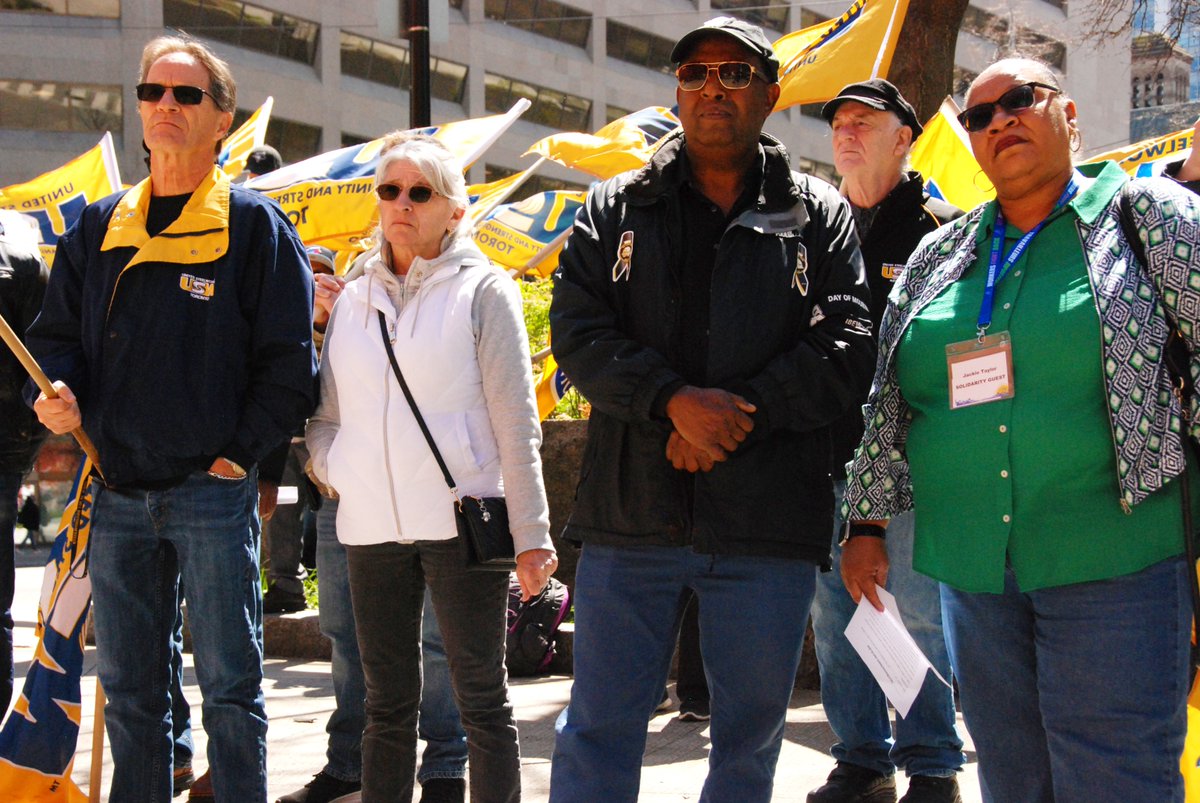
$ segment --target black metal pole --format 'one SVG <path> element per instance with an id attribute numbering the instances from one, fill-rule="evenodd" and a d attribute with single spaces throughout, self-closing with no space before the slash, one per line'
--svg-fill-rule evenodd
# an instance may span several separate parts
<path id="1" fill-rule="evenodd" d="M 426 127 L 431 125 L 431 104 L 429 11 L 428 0 L 406 0 L 406 24 L 411 64 L 410 106 L 410 128 Z"/>

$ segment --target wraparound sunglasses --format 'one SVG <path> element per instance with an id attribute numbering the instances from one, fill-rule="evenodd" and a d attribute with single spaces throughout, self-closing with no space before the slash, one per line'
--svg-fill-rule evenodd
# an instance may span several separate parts
<path id="1" fill-rule="evenodd" d="M 150 102 L 159 102 L 169 88 L 179 105 L 197 105 L 201 103 L 205 95 L 213 97 L 209 92 L 199 87 L 187 85 L 168 86 L 157 83 L 141 83 L 136 86 L 136 96 L 139 101 Z M 215 104 L 217 99 L 213 98 Z"/>
<path id="2" fill-rule="evenodd" d="M 1061 90 L 1054 86 L 1036 81 L 1023 84 L 1004 92 L 996 101 L 974 105 L 960 113 L 957 118 L 965 130 L 971 133 L 976 133 L 987 128 L 993 120 L 997 106 L 1010 113 L 1015 113 L 1032 107 L 1036 101 L 1036 88 L 1042 88 L 1058 94 Z"/>

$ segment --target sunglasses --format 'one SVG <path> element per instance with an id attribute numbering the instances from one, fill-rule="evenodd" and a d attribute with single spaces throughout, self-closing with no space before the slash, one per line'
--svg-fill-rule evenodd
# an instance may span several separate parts
<path id="1" fill-rule="evenodd" d="M 754 66 L 745 62 L 727 61 L 715 63 L 692 63 L 682 64 L 675 73 L 680 89 L 687 91 L 698 91 L 707 83 L 709 72 L 715 71 L 721 85 L 728 90 L 739 90 L 748 87 L 758 72 Z"/>
<path id="2" fill-rule="evenodd" d="M 1060 92 L 1060 88 L 1040 82 L 1029 82 L 1005 91 L 996 101 L 978 104 L 965 110 L 958 115 L 957 119 L 967 132 L 976 133 L 984 130 L 989 126 L 994 117 L 997 105 L 1009 113 L 1015 113 L 1032 107 L 1036 101 L 1035 88 L 1046 89 L 1054 93 Z"/>
<path id="3" fill-rule="evenodd" d="M 420 185 L 415 185 L 407 188 L 407 196 L 413 204 L 424 204 L 431 200 L 436 193 L 432 188 Z M 382 183 L 375 188 L 376 195 L 383 201 L 388 202 L 396 200 L 404 190 L 401 186 L 389 183 Z"/>
<path id="4" fill-rule="evenodd" d="M 171 91 L 178 104 L 187 106 L 200 104 L 205 96 L 213 97 L 209 92 L 199 87 L 186 85 L 167 86 L 157 83 L 141 83 L 136 86 L 136 96 L 139 101 L 150 102 L 158 102 L 163 97 L 167 90 Z M 215 104 L 217 99 L 213 98 Z"/>

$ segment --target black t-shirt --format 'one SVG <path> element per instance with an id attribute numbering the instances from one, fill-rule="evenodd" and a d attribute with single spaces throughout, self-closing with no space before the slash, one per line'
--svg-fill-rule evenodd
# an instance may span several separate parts
<path id="1" fill-rule="evenodd" d="M 157 236 L 178 218 L 192 194 L 188 193 L 182 195 L 164 196 L 152 196 L 148 208 L 146 225 L 147 233 L 152 237 Z"/>

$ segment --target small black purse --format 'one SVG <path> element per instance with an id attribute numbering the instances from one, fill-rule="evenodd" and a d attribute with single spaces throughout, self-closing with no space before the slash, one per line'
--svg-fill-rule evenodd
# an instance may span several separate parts
<path id="1" fill-rule="evenodd" d="M 405 397 L 443 475 L 453 497 L 457 530 L 463 551 L 466 568 L 470 570 L 511 572 L 516 567 L 514 542 L 509 528 L 506 501 L 503 497 L 491 497 L 459 496 L 456 485 L 427 427 L 395 358 L 387 332 L 385 316 L 381 311 L 377 311 L 379 325 L 388 359 Z"/>

